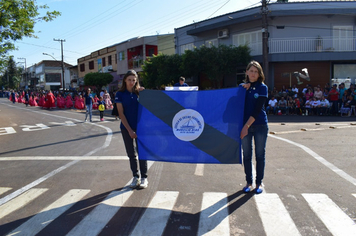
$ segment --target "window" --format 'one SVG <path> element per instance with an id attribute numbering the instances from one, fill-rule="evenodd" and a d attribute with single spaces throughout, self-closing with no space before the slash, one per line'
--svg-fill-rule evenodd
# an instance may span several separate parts
<path id="1" fill-rule="evenodd" d="M 104 56 L 102 59 L 102 66 L 105 67 L 106 65 L 106 58 Z"/>
<path id="2" fill-rule="evenodd" d="M 121 61 L 125 60 L 125 53 L 126 52 L 122 51 L 120 52 L 119 53 L 119 61 Z"/>
<path id="3" fill-rule="evenodd" d="M 251 55 L 262 55 L 262 31 L 260 30 L 257 31 L 240 34 L 237 34 L 233 35 L 233 45 L 235 45 L 237 47 L 241 45 L 247 45 L 250 47 L 251 51 Z"/>
<path id="4" fill-rule="evenodd" d="M 85 70 L 85 64 L 83 63 L 81 64 L 80 65 L 80 72 L 84 72 Z"/>
<path id="5" fill-rule="evenodd" d="M 211 48 L 213 46 L 218 47 L 218 40 L 216 39 L 213 39 L 205 41 L 205 46 L 209 48 Z"/>
<path id="6" fill-rule="evenodd" d="M 112 65 L 112 56 L 110 56 L 112 55 L 108 56 L 108 65 Z"/>
<path id="7" fill-rule="evenodd" d="M 154 55 L 155 51 L 155 49 L 153 48 L 149 48 L 148 51 L 148 55 L 146 56 L 152 57 Z"/>
<path id="8" fill-rule="evenodd" d="M 338 51 L 352 51 L 353 49 L 353 26 L 334 26 L 333 29 L 333 48 Z"/>
<path id="9" fill-rule="evenodd" d="M 46 73 L 45 78 L 46 78 L 46 82 L 49 83 L 57 82 L 61 82 L 61 74 L 59 73 Z"/>
<path id="10" fill-rule="evenodd" d="M 190 44 L 181 45 L 180 48 L 180 54 L 184 54 L 186 50 L 193 50 L 194 48 L 194 44 L 192 43 L 188 43 Z"/>
<path id="11" fill-rule="evenodd" d="M 94 69 L 94 61 L 90 61 L 89 64 L 89 69 L 92 70 Z"/>

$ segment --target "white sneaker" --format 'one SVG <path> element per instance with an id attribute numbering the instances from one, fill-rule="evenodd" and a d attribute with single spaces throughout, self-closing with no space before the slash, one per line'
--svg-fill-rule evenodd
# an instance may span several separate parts
<path id="1" fill-rule="evenodd" d="M 131 188 L 138 188 L 136 187 L 140 186 L 140 179 L 136 177 L 134 177 L 131 184 L 128 186 Z"/>
<path id="2" fill-rule="evenodd" d="M 148 187 L 148 182 L 147 178 L 141 178 L 141 182 L 139 188 L 143 189 Z"/>

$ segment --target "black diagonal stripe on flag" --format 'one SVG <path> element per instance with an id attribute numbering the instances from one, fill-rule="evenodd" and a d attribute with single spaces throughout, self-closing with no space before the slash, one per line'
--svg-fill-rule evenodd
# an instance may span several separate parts
<path id="1" fill-rule="evenodd" d="M 240 144 L 235 140 L 216 129 L 205 123 L 204 129 L 201 135 L 197 139 L 190 142 L 199 149 L 218 160 L 221 163 L 239 163 L 238 154 L 240 150 Z M 145 90 L 140 93 L 139 103 L 154 115 L 165 123 L 170 127 L 172 127 L 172 121 L 174 117 L 177 113 L 185 108 L 170 97 L 165 93 L 161 91 L 155 90 Z"/>

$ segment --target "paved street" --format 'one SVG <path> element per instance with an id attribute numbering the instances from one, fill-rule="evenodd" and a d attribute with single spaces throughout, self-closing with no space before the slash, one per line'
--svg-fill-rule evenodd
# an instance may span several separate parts
<path id="1" fill-rule="evenodd" d="M 44 110 L 37 107 L 26 107 L 22 104 L 13 104 L 4 98 L 0 98 L 0 235 L 186 235 L 245 235 L 259 236 L 298 235 L 343 236 L 356 235 L 356 150 L 355 146 L 356 128 L 356 117 L 269 116 L 269 135 L 267 143 L 266 168 L 264 181 L 265 191 L 261 195 L 244 194 L 241 190 L 245 183 L 242 165 L 207 165 L 149 162 L 149 188 L 141 190 L 131 190 L 126 187 L 131 181 L 131 174 L 119 127 L 120 122 L 107 115 L 104 122 L 99 122 L 99 115 L 95 114 L 93 123 L 84 122 L 85 113 L 69 110 Z"/>

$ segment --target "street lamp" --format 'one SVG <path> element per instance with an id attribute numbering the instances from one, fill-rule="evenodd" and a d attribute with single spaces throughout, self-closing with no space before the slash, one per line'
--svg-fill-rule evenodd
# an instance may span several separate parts
<path id="1" fill-rule="evenodd" d="M 25 62 L 25 89 L 27 89 L 28 84 L 27 71 L 26 58 L 17 58 L 17 59 L 26 61 Z"/>
<path id="2" fill-rule="evenodd" d="M 46 55 L 51 57 L 56 61 L 61 64 L 62 70 L 61 74 L 62 78 L 62 88 L 64 92 L 65 87 L 64 72 L 64 63 L 63 63 L 59 61 L 51 55 L 46 53 L 43 53 L 43 55 Z"/>

